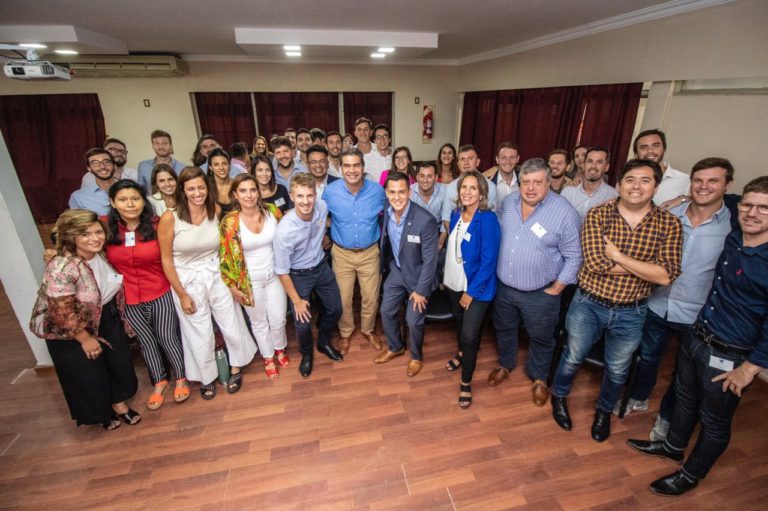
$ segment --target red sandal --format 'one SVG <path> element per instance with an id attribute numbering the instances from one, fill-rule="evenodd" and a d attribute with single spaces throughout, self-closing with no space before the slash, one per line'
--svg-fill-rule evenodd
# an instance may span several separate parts
<path id="1" fill-rule="evenodd" d="M 287 368 L 290 364 L 290 360 L 288 356 L 283 349 L 275 350 L 275 356 L 278 365 L 282 368 Z"/>
<path id="2" fill-rule="evenodd" d="M 274 359 L 270 358 L 271 359 L 264 359 L 264 364 L 265 372 L 268 378 L 273 381 L 277 380 L 279 376 L 279 373 L 275 363 Z"/>

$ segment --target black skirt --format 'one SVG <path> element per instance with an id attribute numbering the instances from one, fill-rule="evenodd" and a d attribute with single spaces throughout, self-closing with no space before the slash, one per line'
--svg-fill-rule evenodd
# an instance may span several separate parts
<path id="1" fill-rule="evenodd" d="M 103 306 L 99 329 L 99 336 L 107 340 L 112 346 L 102 345 L 102 354 L 94 360 L 88 359 L 79 342 L 73 339 L 61 340 L 46 340 L 47 347 L 50 354 L 72 418 L 79 425 L 101 424 L 110 420 L 113 415 L 112 404 L 124 401 L 135 395 L 138 385 L 126 334 L 114 299 Z"/>

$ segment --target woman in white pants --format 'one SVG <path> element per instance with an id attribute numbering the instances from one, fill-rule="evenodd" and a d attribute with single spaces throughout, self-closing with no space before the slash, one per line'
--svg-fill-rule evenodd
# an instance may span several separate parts
<path id="1" fill-rule="evenodd" d="M 222 280 L 228 285 L 235 300 L 243 306 L 251 321 L 252 330 L 262 356 L 267 377 L 274 381 L 279 375 L 277 365 L 283 368 L 289 367 L 290 361 L 285 351 L 287 343 L 285 330 L 287 299 L 284 289 L 275 273 L 272 243 L 281 211 L 273 204 L 262 202 L 257 181 L 251 174 L 240 174 L 234 178 L 230 188 L 230 193 L 235 209 L 223 218 L 220 225 L 221 240 L 220 253 Z"/>
<path id="2" fill-rule="evenodd" d="M 211 314 L 218 325 L 226 342 L 231 368 L 231 375 L 227 384 L 227 392 L 236 393 L 242 385 L 241 368 L 252 360 L 256 352 L 256 347 L 248 332 L 240 308 L 235 303 L 219 272 L 219 241 L 218 218 L 221 212 L 208 188 L 204 172 L 196 167 L 187 167 L 179 174 L 176 209 L 163 214 L 158 227 L 158 233 L 163 269 L 172 287 L 174 301 L 179 317 L 187 379 L 201 382 L 200 395 L 205 399 L 212 399 L 216 394 L 215 382 L 217 371 L 214 352 L 215 344 Z"/>

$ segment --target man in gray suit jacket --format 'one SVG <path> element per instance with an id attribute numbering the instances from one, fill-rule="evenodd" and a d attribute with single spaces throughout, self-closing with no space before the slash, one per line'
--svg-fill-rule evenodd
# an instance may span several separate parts
<path id="1" fill-rule="evenodd" d="M 438 226 L 433 215 L 409 200 L 410 190 L 408 177 L 404 174 L 397 172 L 389 175 L 384 186 L 390 206 L 384 219 L 380 247 L 382 271 L 388 270 L 389 274 L 384 282 L 382 302 L 380 309 L 382 323 L 388 346 L 374 359 L 374 363 L 385 363 L 405 353 L 405 345 L 401 335 L 398 317 L 401 305 L 407 300 L 405 319 L 409 329 L 411 357 L 407 369 L 407 376 L 414 377 L 422 368 L 422 348 L 424 333 L 424 324 L 428 298 L 437 286 L 436 269 L 438 253 Z"/>

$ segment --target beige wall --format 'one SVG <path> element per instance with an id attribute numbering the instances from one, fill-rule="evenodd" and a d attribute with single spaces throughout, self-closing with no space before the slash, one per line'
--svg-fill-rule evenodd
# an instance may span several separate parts
<path id="1" fill-rule="evenodd" d="M 432 159 L 441 143 L 455 140 L 459 96 L 455 91 L 456 67 L 451 67 L 271 64 L 192 62 L 188 76 L 177 78 L 126 79 L 102 78 L 76 78 L 68 82 L 25 82 L 0 79 L 0 94 L 98 93 L 102 107 L 108 134 L 123 139 L 129 147 L 129 166 L 135 166 L 140 160 L 152 156 L 148 133 L 158 127 L 172 133 L 177 158 L 189 162 L 197 137 L 189 92 L 228 91 L 338 91 L 345 89 L 355 91 L 394 91 L 393 143 L 410 145 L 415 159 Z M 434 144 L 421 144 L 421 117 L 423 104 L 433 104 L 435 108 Z M 143 99 L 150 99 L 151 108 L 143 107 Z M 420 97 L 420 105 L 413 104 L 415 96 Z"/>

